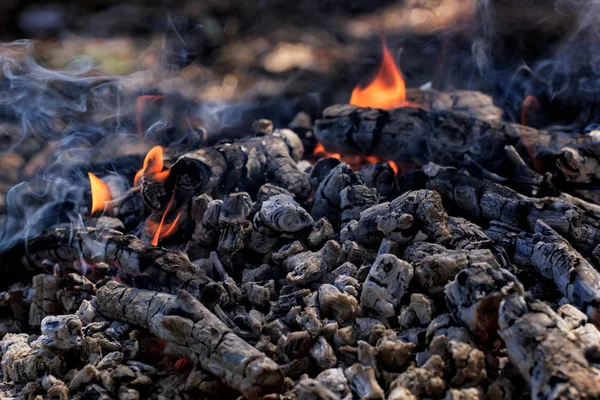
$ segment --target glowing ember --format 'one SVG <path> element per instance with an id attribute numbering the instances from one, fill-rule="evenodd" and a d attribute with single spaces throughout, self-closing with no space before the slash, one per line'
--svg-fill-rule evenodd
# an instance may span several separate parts
<path id="1" fill-rule="evenodd" d="M 313 156 L 321 158 L 329 157 L 339 159 L 337 160 L 341 159 L 341 155 L 337 153 L 327 153 L 324 147 L 321 143 L 317 143 L 313 152 Z"/>
<path id="2" fill-rule="evenodd" d="M 534 112 L 540 109 L 540 104 L 536 97 L 529 95 L 525 98 L 522 106 L 521 117 L 521 124 L 527 127 L 528 123 L 528 117 L 532 111 Z M 536 159 L 532 144 L 527 135 L 523 135 L 523 140 L 533 167 L 538 173 L 543 173 L 544 169 L 543 162 L 537 158 Z"/>
<path id="3" fill-rule="evenodd" d="M 164 98 L 166 96 L 160 95 L 144 95 L 138 97 L 136 103 L 135 111 L 136 115 L 136 122 L 138 133 L 143 138 L 143 132 L 141 124 L 142 114 L 145 105 L 147 101 L 152 100 L 159 100 Z"/>
<path id="4" fill-rule="evenodd" d="M 134 180 L 134 185 L 137 186 L 141 180 L 142 176 L 149 176 L 153 179 L 160 182 L 164 181 L 169 175 L 169 170 L 163 171 L 164 165 L 164 149 L 160 146 L 155 146 L 149 151 L 144 160 L 143 167 L 136 174 Z"/>
<path id="5" fill-rule="evenodd" d="M 157 224 L 153 221 L 149 219 L 147 220 L 148 232 L 153 234 L 153 238 L 151 242 L 152 245 L 157 246 L 160 239 L 163 239 L 168 237 L 174 232 L 181 215 L 179 212 L 176 217 L 172 222 L 166 223 L 165 222 L 166 217 L 173 204 L 174 195 L 169 202 L 162 216 L 161 220 L 159 224 Z"/>
<path id="6" fill-rule="evenodd" d="M 396 174 L 400 173 L 399 172 L 399 168 L 398 166 L 395 162 L 391 161 L 386 162 L 388 163 L 395 173 Z"/>
<path id="7" fill-rule="evenodd" d="M 525 98 L 525 99 L 523 103 L 521 114 L 521 124 L 527 126 L 528 124 L 528 116 L 531 111 L 536 111 L 540 109 L 540 105 L 538 101 L 535 96 L 529 95 Z"/>
<path id="8" fill-rule="evenodd" d="M 112 200 L 111 190 L 108 185 L 92 173 L 88 173 L 91 188 L 92 196 L 92 203 L 91 214 L 95 213 L 95 212 L 104 210 L 105 203 Z"/>
<path id="9" fill-rule="evenodd" d="M 406 90 L 404 80 L 393 58 L 383 40 L 382 41 L 383 58 L 378 72 L 373 81 L 367 86 L 363 88 L 356 86 L 351 95 L 350 104 L 361 107 L 373 107 L 387 110 L 403 106 L 406 102 Z"/>

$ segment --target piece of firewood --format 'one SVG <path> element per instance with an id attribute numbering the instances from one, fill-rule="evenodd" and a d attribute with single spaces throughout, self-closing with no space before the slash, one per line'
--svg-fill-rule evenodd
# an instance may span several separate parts
<path id="1" fill-rule="evenodd" d="M 499 221 L 529 232 L 534 232 L 537 220 L 541 220 L 555 230 L 586 256 L 591 256 L 600 241 L 600 218 L 593 214 L 573 204 L 557 198 L 549 197 L 538 199 L 524 196 L 504 186 L 488 181 L 462 174 L 454 168 L 445 168 L 430 164 L 424 169 L 428 176 L 427 187 L 438 192 L 447 204 L 455 208 L 469 218 L 484 222 L 493 221 Z"/>
<path id="2" fill-rule="evenodd" d="M 237 140 L 230 143 L 222 143 L 199 149 L 183 155 L 172 166 L 166 184 L 167 188 L 174 188 L 188 195 L 194 195 L 205 193 L 228 194 L 236 189 L 247 190 L 256 189 L 266 182 L 274 183 L 283 187 L 298 196 L 307 198 L 311 189 L 308 175 L 298 170 L 295 163 L 302 158 L 304 150 L 300 138 L 291 130 L 276 130 L 270 134 Z"/>
<path id="3" fill-rule="evenodd" d="M 531 234 L 497 223 L 491 226 L 487 231 L 496 244 L 504 248 L 507 254 L 512 255 L 512 260 L 521 266 L 529 269 L 533 267 L 545 278 L 553 282 L 562 295 L 576 307 L 580 308 L 595 325 L 600 326 L 600 274 L 595 267 L 567 242 L 564 238 L 542 221 L 538 220 L 535 226 L 535 233 Z"/>
<path id="4" fill-rule="evenodd" d="M 510 359 L 530 385 L 532 399 L 583 399 L 600 398 L 600 370 L 592 366 L 586 357 L 586 348 L 564 319 L 555 312 L 545 303 L 516 294 L 512 294 L 504 298 L 499 308 L 499 333 L 506 345 L 506 350 Z"/>
<path id="5" fill-rule="evenodd" d="M 276 232 L 287 233 L 295 233 L 311 226 L 314 221 L 308 212 L 303 208 L 291 197 L 285 194 L 279 194 L 269 198 L 263 202 L 259 211 L 257 214 L 266 227 Z"/>
<path id="6" fill-rule="evenodd" d="M 420 230 L 436 243 L 449 243 L 452 239 L 448 226 L 448 215 L 444 209 L 441 197 L 435 192 L 428 190 L 417 190 L 407 192 L 388 203 L 382 203 L 364 210 L 360 215 L 357 226 L 352 229 L 352 234 L 358 243 L 370 247 L 378 247 L 382 239 L 386 236 L 393 240 L 400 241 L 400 235 L 404 238 L 401 242 L 409 242 Z M 413 216 L 413 220 L 407 219 L 404 214 L 409 214 Z"/>
<path id="7" fill-rule="evenodd" d="M 30 272 L 42 271 L 45 260 L 60 263 L 64 262 L 71 263 L 83 259 L 91 263 L 105 262 L 118 267 L 123 277 L 133 279 L 136 285 L 169 293 L 175 293 L 183 289 L 210 305 L 219 299 L 221 290 L 217 284 L 192 263 L 184 252 L 172 251 L 143 242 L 133 236 L 110 230 L 97 231 L 91 228 L 77 229 L 57 228 L 16 247 L 2 255 L 1 282 L 5 284 L 24 279 L 23 270 Z"/>
<path id="8" fill-rule="evenodd" d="M 57 296 L 59 290 L 64 287 L 64 280 L 53 275 L 43 274 L 32 277 L 33 288 L 33 292 L 31 304 L 29 311 L 29 325 L 39 327 L 44 317 L 51 315 L 58 315 L 62 313 L 63 308 Z"/>
<path id="9" fill-rule="evenodd" d="M 495 337 L 498 326 L 497 310 L 504 297 L 512 292 L 523 294 L 524 290 L 517 278 L 509 272 L 486 263 L 478 263 L 466 269 L 461 270 L 450 283 L 446 284 L 445 291 L 446 303 L 457 319 L 463 322 L 475 336 L 485 341 Z"/>
<path id="10" fill-rule="evenodd" d="M 277 364 L 236 335 L 217 317 L 193 296 L 183 290 L 176 296 L 164 293 L 127 287 L 114 282 L 110 282 L 98 291 L 97 300 L 100 313 L 109 318 L 137 325 L 145 328 L 161 339 L 179 345 L 198 358 L 199 364 L 202 368 L 220 378 L 231 387 L 242 392 L 248 399 L 256 399 L 265 394 L 279 391 L 283 383 L 283 374 Z"/>
<path id="11" fill-rule="evenodd" d="M 314 219 L 319 219 L 323 217 L 327 218 L 335 228 L 337 226 L 341 216 L 341 193 L 344 188 L 354 185 L 362 185 L 362 180 L 359 175 L 355 172 L 345 163 L 341 163 L 330 170 L 323 180 L 319 184 L 315 193 L 311 210 L 311 214 Z"/>
<path id="12" fill-rule="evenodd" d="M 370 155 L 383 159 L 409 164 L 424 165 L 429 162 L 447 166 L 458 166 L 466 155 L 479 164 L 496 173 L 506 170 L 512 170 L 513 166 L 504 149 L 508 145 L 512 145 L 522 154 L 529 154 L 544 170 L 558 175 L 567 183 L 578 184 L 595 182 L 600 178 L 600 150 L 591 136 L 541 131 L 518 124 L 499 121 L 487 121 L 469 117 L 453 111 L 427 111 L 423 109 L 407 107 L 384 111 L 379 109 L 363 108 L 347 105 L 334 105 L 324 110 L 322 119 L 316 121 L 315 135 L 329 153 Z"/>

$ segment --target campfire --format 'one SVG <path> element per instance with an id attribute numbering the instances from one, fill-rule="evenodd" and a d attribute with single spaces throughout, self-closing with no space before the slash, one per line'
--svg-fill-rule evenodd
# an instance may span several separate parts
<path id="1" fill-rule="evenodd" d="M 43 43 L 21 40 L 0 45 L 0 176 L 0 354 L 2 361 L 1 398 L 44 399 L 327 399 L 600 399 L 600 154 L 597 110 L 583 82 L 596 80 L 595 69 L 564 61 L 578 41 L 592 48 L 595 20 L 570 2 L 551 8 L 527 1 L 531 8 L 500 2 L 438 0 L 425 6 L 417 2 L 314 6 L 312 12 L 328 18 L 325 26 L 302 13 L 266 6 L 260 16 L 238 4 L 198 5 L 177 9 L 201 19 L 184 24 L 168 15 L 170 27 L 142 34 L 143 46 L 133 33 L 121 41 L 54 37 L 51 25 L 30 25 L 37 8 L 20 10 L 22 29 L 49 29 Z M 549 26 L 562 28 L 569 39 L 540 36 Z M 530 34 L 549 42 L 542 52 L 529 49 Z M 74 48 L 77 56 L 62 66 L 56 56 Z M 272 32 L 257 21 L 287 21 Z M 65 16 L 60 29 L 83 29 Z M 158 21 L 166 15 L 161 7 L 146 11 Z M 116 60 L 108 60 L 118 46 L 124 47 Z M 101 54 L 102 62 L 81 53 Z M 49 6 L 45 13 L 66 13 Z M 123 55 L 139 54 L 135 63 Z M 519 50 L 506 44 L 517 39 Z"/>

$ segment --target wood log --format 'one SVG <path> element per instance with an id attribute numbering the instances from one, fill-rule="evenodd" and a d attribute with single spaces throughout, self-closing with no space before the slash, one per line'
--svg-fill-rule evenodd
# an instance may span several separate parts
<path id="1" fill-rule="evenodd" d="M 170 189 L 174 188 L 189 196 L 204 193 L 227 194 L 237 190 L 256 190 L 265 182 L 273 183 L 283 187 L 299 197 L 304 198 L 308 197 L 310 190 L 309 176 L 297 169 L 296 164 L 302 157 L 304 149 L 301 142 L 297 135 L 291 131 L 285 129 L 275 131 L 271 134 L 237 140 L 230 143 L 223 143 L 199 149 L 181 156 L 172 166 L 166 185 Z"/>
<path id="2" fill-rule="evenodd" d="M 332 169 L 319 184 L 315 193 L 311 210 L 311 214 L 314 219 L 318 219 L 324 217 L 328 219 L 335 228 L 338 224 L 341 216 L 341 193 L 344 188 L 354 185 L 361 185 L 362 181 L 359 175 L 352 170 L 346 163 L 341 163 Z"/>
<path id="3" fill-rule="evenodd" d="M 563 296 L 573 305 L 581 309 L 594 324 L 600 326 L 600 274 L 595 267 L 567 242 L 564 238 L 542 221 L 538 220 L 536 224 L 534 234 L 529 234 L 502 224 L 494 224 L 486 231 L 495 243 L 500 246 L 511 256 L 514 262 L 527 269 L 534 267 L 545 279 L 552 281 Z"/>
<path id="4" fill-rule="evenodd" d="M 2 255 L 1 279 L 3 284 L 26 279 L 23 270 L 30 272 L 43 270 L 45 260 L 60 263 L 71 263 L 82 259 L 91 263 L 105 262 L 118 267 L 123 279 L 132 279 L 136 285 L 169 293 L 177 293 L 182 288 L 209 305 L 218 301 L 222 290 L 217 284 L 192 263 L 184 253 L 177 251 L 172 251 L 143 242 L 133 236 L 110 230 L 98 231 L 92 228 L 80 229 L 58 228 L 17 247 Z"/>
<path id="5" fill-rule="evenodd" d="M 506 187 L 487 181 L 462 174 L 454 168 L 445 168 L 430 164 L 424 169 L 428 176 L 427 187 L 438 192 L 442 197 L 446 205 L 458 211 L 476 222 L 486 223 L 490 221 L 499 221 L 527 232 L 534 232 L 537 220 L 542 220 L 566 239 L 585 256 L 592 256 L 600 241 L 600 218 L 593 214 L 573 204 L 557 198 L 549 197 L 538 199 L 524 196 Z"/>
<path id="6" fill-rule="evenodd" d="M 260 210 L 257 214 L 266 227 L 276 232 L 285 233 L 295 233 L 311 226 L 314 221 L 308 212 L 303 208 L 291 197 L 285 194 L 280 194 L 271 197 L 262 203 Z"/>
<path id="7" fill-rule="evenodd" d="M 461 271 L 455 276 L 454 280 L 446 285 L 445 290 L 446 303 L 457 319 L 463 322 L 476 337 L 485 340 L 495 339 L 498 327 L 498 317 L 497 313 L 500 303 L 507 294 L 513 292 L 523 295 L 524 289 L 516 277 L 506 270 L 497 268 L 486 263 L 479 263 Z"/>
<path id="8" fill-rule="evenodd" d="M 544 303 L 515 294 L 504 297 L 499 310 L 499 333 L 506 345 L 506 350 L 510 359 L 530 385 L 532 399 L 559 399 L 564 398 L 579 399 L 600 397 L 600 370 L 592 366 L 586 357 L 586 348 L 578 337 L 570 328 L 566 321 Z"/>
<path id="9" fill-rule="evenodd" d="M 420 230 L 436 243 L 448 243 L 452 240 L 448 227 L 448 215 L 442 205 L 442 199 L 437 193 L 427 190 L 409 191 L 388 203 L 383 203 L 369 208 L 361 213 L 357 226 L 352 230 L 352 234 L 358 243 L 368 247 L 378 247 L 384 236 L 384 232 L 388 232 L 388 235 L 396 230 L 400 232 L 408 230 L 403 236 L 407 237 L 406 243 Z M 389 224 L 381 220 L 392 214 L 393 220 L 398 223 L 396 229 L 390 229 Z M 402 214 L 411 214 L 415 222 L 409 224 Z M 390 237 L 393 241 L 395 237 Z"/>
<path id="10" fill-rule="evenodd" d="M 423 165 L 430 162 L 446 166 L 458 166 L 466 155 L 480 165 L 485 165 L 488 170 L 505 176 L 515 167 L 503 148 L 508 145 L 514 146 L 521 155 L 530 155 L 530 161 L 540 169 L 551 173 L 559 179 L 556 183 L 573 186 L 598 183 L 600 176 L 600 146 L 591 136 L 541 131 L 518 124 L 499 121 L 486 121 L 466 116 L 456 112 L 418 109 L 409 107 L 399 108 L 388 111 L 344 105 L 335 105 L 324 110 L 322 119 L 316 121 L 316 136 L 328 152 L 348 155 L 355 154 L 410 164 Z"/>
<path id="11" fill-rule="evenodd" d="M 98 291 L 97 298 L 99 310 L 103 315 L 109 318 L 144 327 L 161 339 L 182 346 L 197 357 L 202 368 L 215 375 L 250 399 L 257 399 L 263 395 L 279 391 L 283 383 L 283 375 L 278 365 L 272 360 L 237 336 L 217 317 L 193 296 L 183 290 L 176 296 L 152 291 L 126 287 L 115 282 L 110 282 Z"/>

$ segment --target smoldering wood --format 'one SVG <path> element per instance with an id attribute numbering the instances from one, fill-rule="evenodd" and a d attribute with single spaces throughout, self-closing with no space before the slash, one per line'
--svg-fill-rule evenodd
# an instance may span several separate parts
<path id="1" fill-rule="evenodd" d="M 448 243 L 452 240 L 448 227 L 448 215 L 442 205 L 442 200 L 438 193 L 428 190 L 418 190 L 407 192 L 390 202 L 376 205 L 362 212 L 356 226 L 351 232 L 357 242 L 368 247 L 378 247 L 385 234 L 379 228 L 379 223 L 388 234 L 396 231 L 404 237 L 406 242 L 420 230 L 436 243 Z M 396 230 L 386 222 L 387 217 L 398 223 Z M 402 214 L 409 214 L 413 216 L 414 222 L 410 224 Z"/>
<path id="2" fill-rule="evenodd" d="M 500 265 L 491 251 L 487 249 L 477 250 L 450 250 L 425 256 L 421 259 L 413 263 L 414 269 L 414 281 L 427 293 L 431 295 L 439 294 L 443 291 L 444 285 L 451 280 L 461 271 L 471 266 L 483 263 L 490 265 L 495 269 L 500 269 Z"/>
<path id="3" fill-rule="evenodd" d="M 57 297 L 59 289 L 60 291 L 64 284 L 64 280 L 61 278 L 46 274 L 35 275 L 32 279 L 33 285 L 33 290 L 32 303 L 29 310 L 29 324 L 32 326 L 40 326 L 44 317 L 51 315 L 58 315 L 64 310 Z"/>
<path id="4" fill-rule="evenodd" d="M 287 233 L 295 233 L 310 227 L 314 222 L 310 214 L 291 197 L 285 194 L 280 194 L 271 197 L 263 202 L 257 215 L 260 217 L 265 226 L 276 232 Z"/>
<path id="5" fill-rule="evenodd" d="M 395 315 L 395 309 L 399 304 L 407 289 L 413 276 L 413 266 L 391 254 L 385 254 L 378 257 L 370 268 L 369 273 L 362 287 L 361 298 L 361 307 L 373 310 L 383 318 L 389 318 Z"/>
<path id="6" fill-rule="evenodd" d="M 172 251 L 143 242 L 133 236 L 114 231 L 106 230 L 98 231 L 91 228 L 57 228 L 37 237 L 24 244 L 15 247 L 2 255 L 2 283 L 9 283 L 16 279 L 22 279 L 24 271 L 29 274 L 43 270 L 46 259 L 56 263 L 71 263 L 83 259 L 91 263 L 105 262 L 118 267 L 122 276 L 133 280 L 138 286 L 176 294 L 179 290 L 184 289 L 208 304 L 213 304 L 218 300 L 222 289 L 189 260 L 183 252 Z"/>
<path id="7" fill-rule="evenodd" d="M 537 220 L 542 220 L 566 239 L 585 256 L 591 256 L 596 248 L 600 239 L 600 218 L 593 214 L 575 205 L 558 198 L 549 197 L 538 199 L 524 196 L 506 187 L 484 180 L 465 175 L 452 168 L 445 168 L 434 165 L 430 165 L 425 169 L 428 176 L 427 187 L 438 192 L 447 204 L 473 219 L 484 222 L 499 221 L 529 232 L 534 231 Z"/>
<path id="8" fill-rule="evenodd" d="M 497 310 L 504 297 L 511 293 L 524 294 L 524 288 L 514 275 L 506 270 L 497 268 L 486 263 L 478 263 L 460 271 L 453 280 L 446 285 L 445 290 L 446 303 L 455 316 L 467 326 L 469 330 L 482 340 L 488 340 L 494 337 L 498 328 L 498 322 Z"/>
<path id="9" fill-rule="evenodd" d="M 239 192 L 226 196 L 220 207 L 220 212 L 218 222 L 220 234 L 217 247 L 219 253 L 230 267 L 234 256 L 245 247 L 245 243 L 251 232 L 251 223 L 248 218 L 252 208 L 252 201 L 247 192 Z"/>
<path id="10" fill-rule="evenodd" d="M 514 166 L 503 148 L 508 145 L 513 145 L 520 154 L 532 156 L 531 162 L 538 162 L 544 170 L 557 175 L 568 186 L 597 182 L 600 175 L 600 148 L 589 135 L 575 135 L 558 132 L 541 131 L 514 123 L 472 118 L 453 111 L 431 111 L 408 107 L 399 108 L 388 111 L 344 105 L 335 105 L 324 110 L 322 119 L 316 121 L 315 134 L 326 150 L 332 153 L 370 155 L 386 160 L 423 165 L 429 162 L 447 166 L 458 166 L 466 155 L 480 165 L 485 165 L 488 170 L 506 176 L 502 171 L 512 171 Z"/>
<path id="11" fill-rule="evenodd" d="M 283 263 L 284 268 L 289 271 L 286 278 L 290 284 L 298 286 L 304 286 L 316 281 L 332 270 L 340 253 L 340 245 L 333 240 L 329 240 L 322 248 L 316 252 L 308 251 L 295 254 L 287 257 Z"/>
<path id="12" fill-rule="evenodd" d="M 415 104 L 429 111 L 430 110 L 436 111 L 449 110 L 461 115 L 492 121 L 500 120 L 502 116 L 502 109 L 494 105 L 492 97 L 479 91 L 462 90 L 458 90 L 446 92 L 441 92 L 434 89 L 427 89 L 407 88 L 406 95 L 407 102 Z"/>
<path id="13" fill-rule="evenodd" d="M 586 349 L 564 320 L 545 303 L 513 294 L 504 298 L 500 306 L 498 319 L 500 328 L 499 334 L 506 344 L 506 349 L 510 359 L 530 385 L 532 399 L 571 397 L 572 398 L 594 398 L 600 396 L 600 370 L 590 365 L 585 353 Z"/>
<path id="14" fill-rule="evenodd" d="M 341 193 L 344 188 L 354 185 L 362 185 L 362 180 L 358 174 L 353 171 L 346 163 L 341 163 L 331 170 L 319 184 L 317 188 L 314 196 L 311 210 L 311 214 L 314 219 L 319 219 L 323 217 L 327 218 L 336 227 L 340 221 L 341 207 Z"/>
<path id="15" fill-rule="evenodd" d="M 575 306 L 583 310 L 594 324 L 600 324 L 599 316 L 600 276 L 596 268 L 560 235 L 543 221 L 538 220 L 535 226 L 535 234 L 529 234 L 499 223 L 495 223 L 486 231 L 498 246 L 502 247 L 521 268 L 528 269 L 535 268 L 544 278 L 553 282 L 562 295 Z"/>
<path id="16" fill-rule="evenodd" d="M 358 220 L 360 217 L 360 213 L 366 209 L 379 203 L 379 197 L 376 189 L 368 187 L 364 185 L 352 185 L 344 188 L 340 193 L 340 207 L 341 211 L 340 220 L 342 224 L 346 223 L 353 219 Z"/>
<path id="17" fill-rule="evenodd" d="M 370 163 L 362 167 L 359 171 L 359 173 L 365 185 L 376 189 L 379 196 L 383 199 L 388 199 L 394 197 L 398 191 L 398 186 L 396 178 L 396 173 L 388 163 L 384 162 L 377 162 L 375 163 Z"/>
<path id="18" fill-rule="evenodd" d="M 276 363 L 237 336 L 216 316 L 194 297 L 182 290 L 177 296 L 146 290 L 126 287 L 111 281 L 99 290 L 97 298 L 100 312 L 107 317 L 147 328 L 156 336 L 168 342 L 183 346 L 198 357 L 202 368 L 217 376 L 233 388 L 240 391 L 248 398 L 258 398 L 262 395 L 279 391 L 283 383 L 283 374 Z"/>
<path id="19" fill-rule="evenodd" d="M 242 190 L 256 188 L 266 182 L 280 185 L 294 194 L 304 198 L 308 197 L 310 186 L 308 175 L 298 170 L 295 163 L 302 158 L 304 149 L 298 136 L 290 130 L 277 130 L 270 134 L 237 140 L 230 143 L 223 143 L 199 149 L 181 156 L 172 166 L 166 186 L 170 188 L 174 188 L 188 195 L 195 195 L 203 193 L 227 194 L 237 188 Z"/>

